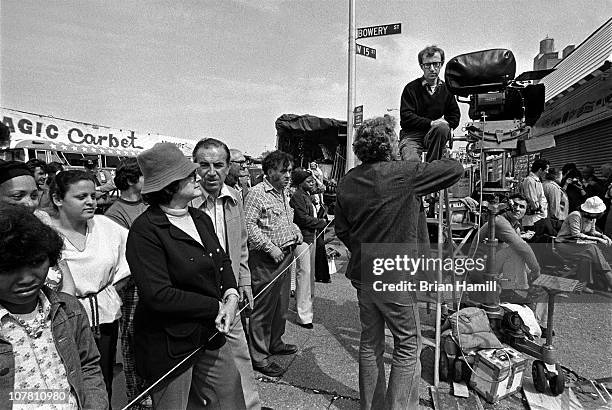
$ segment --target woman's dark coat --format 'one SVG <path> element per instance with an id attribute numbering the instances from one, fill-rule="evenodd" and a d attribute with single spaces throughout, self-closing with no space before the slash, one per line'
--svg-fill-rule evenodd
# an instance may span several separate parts
<path id="1" fill-rule="evenodd" d="M 216 333 L 214 321 L 218 313 L 220 300 L 227 289 L 237 287 L 230 260 L 220 246 L 211 221 L 202 211 L 192 208 L 188 208 L 204 246 L 200 244 L 180 229 L 171 224 L 163 211 L 158 206 L 151 206 L 146 212 L 139 216 L 131 227 L 127 243 L 126 256 L 138 290 L 139 302 L 135 313 L 134 324 L 136 363 L 138 372 L 149 381 L 153 382 L 199 346 L 203 344 L 209 349 L 217 349 L 225 343 L 225 338 L 221 333 L 208 342 L 209 338 Z"/>

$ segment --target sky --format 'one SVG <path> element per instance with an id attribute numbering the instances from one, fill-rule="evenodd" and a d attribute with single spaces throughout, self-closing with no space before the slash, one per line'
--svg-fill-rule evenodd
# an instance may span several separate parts
<path id="1" fill-rule="evenodd" d="M 276 140 L 275 120 L 285 112 L 346 119 L 347 104 L 348 0 L 204 0 L 200 1 L 72 0 L 2 0 L 0 4 L 0 103 L 1 107 L 112 127 L 194 139 L 214 137 L 255 156 L 274 147 Z M 381 115 L 398 108 L 402 89 L 411 80 L 422 75 L 417 60 L 417 52 L 431 43 L 444 48 L 447 60 L 458 54 L 491 48 L 511 48 L 517 60 L 517 74 L 531 69 L 541 39 L 552 37 L 559 52 L 568 44 L 579 44 L 612 15 L 612 0 L 428 0 L 374 1 L 356 0 L 356 27 L 402 23 L 402 34 L 357 40 L 360 44 L 377 49 L 377 59 L 357 55 L 356 103 L 364 106 L 364 118 Z"/>

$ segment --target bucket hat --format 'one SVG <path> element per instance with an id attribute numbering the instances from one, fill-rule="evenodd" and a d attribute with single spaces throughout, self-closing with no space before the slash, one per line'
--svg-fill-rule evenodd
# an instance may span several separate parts
<path id="1" fill-rule="evenodd" d="M 581 210 L 588 213 L 595 214 L 602 213 L 607 209 L 601 198 L 595 196 L 587 199 L 581 206 Z"/>
<path id="2" fill-rule="evenodd" d="M 137 157 L 138 164 L 144 177 L 144 181 L 141 193 L 144 194 L 159 191 L 173 182 L 187 177 L 197 169 L 198 165 L 192 162 L 181 152 L 177 146 L 171 143 L 157 143 L 151 148 L 140 153 Z"/>

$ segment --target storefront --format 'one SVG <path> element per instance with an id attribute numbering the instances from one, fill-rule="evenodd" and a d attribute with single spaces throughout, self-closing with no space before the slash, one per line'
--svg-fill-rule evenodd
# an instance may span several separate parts
<path id="1" fill-rule="evenodd" d="M 593 166 L 599 175 L 602 164 L 612 161 L 612 20 L 610 19 L 590 36 L 555 67 L 555 71 L 542 80 L 546 87 L 546 103 L 545 110 L 533 129 L 531 140 L 525 142 L 526 151 L 530 153 L 540 153 L 541 157 L 550 161 L 552 166 L 559 168 L 570 162 L 576 163 L 579 169 L 588 165 Z"/>

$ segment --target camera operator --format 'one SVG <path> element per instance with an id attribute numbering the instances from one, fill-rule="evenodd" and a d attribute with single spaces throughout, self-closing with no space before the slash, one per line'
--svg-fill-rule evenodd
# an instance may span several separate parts
<path id="1" fill-rule="evenodd" d="M 454 96 L 449 92 L 445 84 L 438 76 L 444 61 L 444 51 L 436 46 L 429 46 L 419 52 L 418 57 L 419 64 L 423 72 L 423 76 L 412 81 L 406 85 L 402 93 L 400 107 L 400 142 L 399 146 L 401 159 L 411 161 L 421 161 L 421 152 L 426 151 L 426 162 L 441 159 L 447 141 L 450 139 L 451 131 L 459 125 L 460 117 L 460 110 Z"/>
<path id="2" fill-rule="evenodd" d="M 364 244 L 402 244 L 408 247 L 415 247 L 424 252 L 429 246 L 424 215 L 421 209 L 421 196 L 447 188 L 459 180 L 464 171 L 460 163 L 451 159 L 443 159 L 424 164 L 407 161 L 393 161 L 396 136 L 394 130 L 396 123 L 388 116 L 366 120 L 358 129 L 352 149 L 362 163 L 351 170 L 341 179 L 337 190 L 335 224 L 337 237 L 346 245 L 351 254 L 346 274 L 357 291 L 360 312 L 361 332 L 359 355 L 359 377 L 361 409 L 414 409 L 419 407 L 419 392 L 421 339 L 418 308 L 412 292 L 377 292 L 372 287 L 372 276 L 362 269 L 362 262 L 367 261 L 367 253 L 362 250 Z M 394 341 L 392 370 L 387 387 L 383 362 L 383 354 L 385 350 L 385 323 L 393 335 Z"/>

